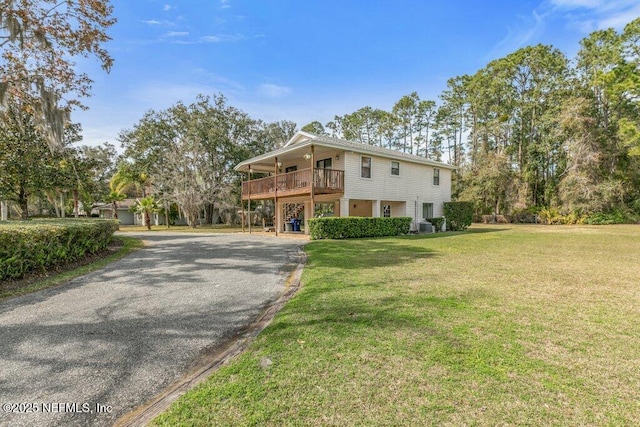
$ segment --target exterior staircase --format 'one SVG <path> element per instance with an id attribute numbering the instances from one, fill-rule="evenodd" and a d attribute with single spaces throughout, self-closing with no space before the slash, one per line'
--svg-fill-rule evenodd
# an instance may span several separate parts
<path id="1" fill-rule="evenodd" d="M 292 218 L 297 218 L 300 213 L 304 211 L 304 204 L 298 203 L 284 203 L 284 222 L 289 224 Z"/>

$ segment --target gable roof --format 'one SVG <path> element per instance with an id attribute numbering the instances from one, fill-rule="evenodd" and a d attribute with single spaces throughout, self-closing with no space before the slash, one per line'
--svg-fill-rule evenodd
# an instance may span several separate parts
<path id="1" fill-rule="evenodd" d="M 136 204 L 137 199 L 131 198 L 127 198 L 117 202 L 117 210 L 127 210 Z M 112 203 L 99 202 L 92 208 L 99 210 L 111 210 L 113 205 Z"/>
<path id="2" fill-rule="evenodd" d="M 320 136 L 301 131 L 299 131 L 281 148 L 246 160 L 235 166 L 234 170 L 247 170 L 249 166 L 271 158 L 314 145 L 365 154 L 427 165 L 447 169 L 457 169 L 455 166 L 448 164 L 431 160 L 426 158 L 381 147 L 355 142 L 343 139 L 326 136 Z"/>

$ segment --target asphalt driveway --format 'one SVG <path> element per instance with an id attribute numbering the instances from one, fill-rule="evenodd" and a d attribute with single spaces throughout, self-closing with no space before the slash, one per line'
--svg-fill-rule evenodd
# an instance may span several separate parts
<path id="1" fill-rule="evenodd" d="M 0 402 L 0 425 L 50 426 L 55 425 L 110 425 L 118 418 L 149 399 L 187 372 L 201 354 L 227 340 L 249 323 L 284 290 L 286 278 L 295 266 L 301 242 L 264 235 L 160 233 L 130 235 L 148 240 L 148 246 L 101 270 L 79 278 L 63 286 L 16 298 L 0 303 Z"/>

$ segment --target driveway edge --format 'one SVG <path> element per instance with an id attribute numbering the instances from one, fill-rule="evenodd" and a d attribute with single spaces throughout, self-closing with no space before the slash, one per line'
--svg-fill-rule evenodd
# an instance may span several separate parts
<path id="1" fill-rule="evenodd" d="M 300 287 L 300 278 L 308 257 L 301 246 L 298 253 L 298 263 L 293 271 L 288 276 L 283 293 L 272 303 L 247 327 L 239 332 L 233 337 L 210 353 L 202 356 L 196 367 L 180 379 L 169 386 L 146 403 L 119 418 L 113 426 L 121 427 L 144 426 L 167 409 L 180 397 L 193 388 L 204 381 L 221 366 L 225 365 L 245 351 L 263 329 L 268 325 L 289 299 L 293 297 Z"/>

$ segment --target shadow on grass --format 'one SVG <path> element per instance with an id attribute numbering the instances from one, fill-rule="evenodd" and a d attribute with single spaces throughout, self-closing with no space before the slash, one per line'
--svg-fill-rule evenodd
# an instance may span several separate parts
<path id="1" fill-rule="evenodd" d="M 305 251 L 309 254 L 310 265 L 321 267 L 332 267 L 357 270 L 362 268 L 383 267 L 405 264 L 438 256 L 438 251 L 422 244 L 429 240 L 498 232 L 509 230 L 511 228 L 471 228 L 464 231 L 432 233 L 416 235 L 336 240 L 315 240 L 305 246 Z"/>
<path id="2" fill-rule="evenodd" d="M 269 340 L 277 342 L 295 341 L 305 336 L 312 337 L 319 342 L 327 341 L 326 345 L 354 345 L 359 348 L 377 348 L 383 352 L 387 347 L 384 342 L 403 342 L 410 347 L 416 345 L 429 345 L 442 346 L 453 352 L 460 351 L 469 346 L 464 336 L 454 333 L 445 319 L 458 319 L 467 317 L 478 299 L 483 299 L 483 295 L 469 294 L 441 296 L 427 294 L 410 296 L 394 290 L 385 290 L 381 287 L 363 286 L 362 291 L 322 288 L 308 288 L 298 296 L 299 300 L 291 307 L 292 316 L 287 316 L 287 310 L 269 326 Z M 390 352 L 399 352 L 404 347 L 394 347 Z M 341 344 L 329 344 L 334 341 Z"/>
<path id="3" fill-rule="evenodd" d="M 475 228 L 471 227 L 466 230 L 462 231 L 452 231 L 433 233 L 413 235 L 409 236 L 405 236 L 405 238 L 424 239 L 444 238 L 462 235 L 475 234 L 481 234 L 499 232 L 506 231 L 512 229 L 509 227 L 493 228 Z"/>

